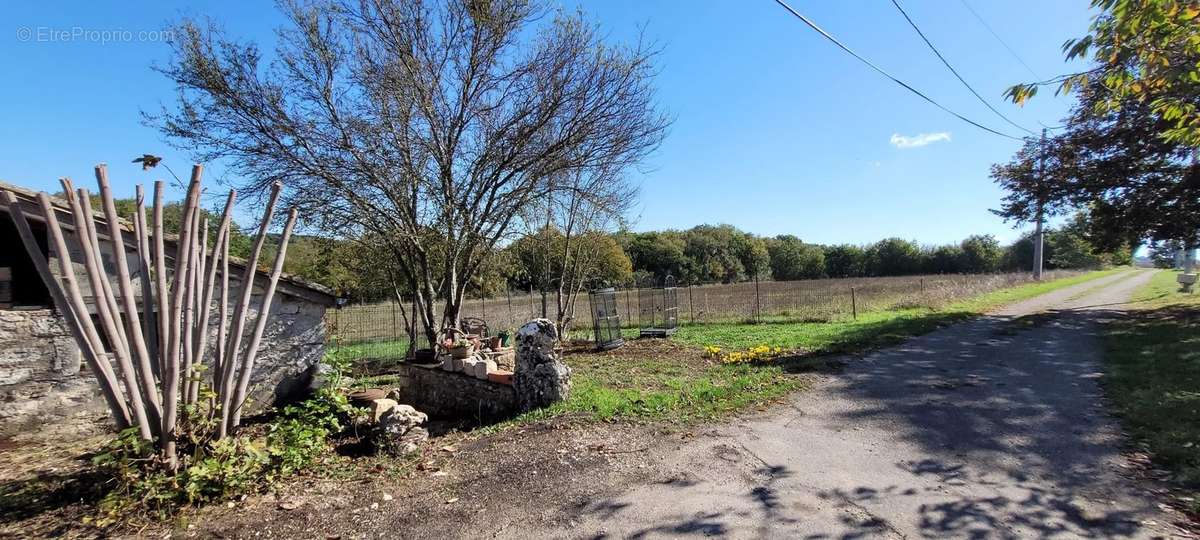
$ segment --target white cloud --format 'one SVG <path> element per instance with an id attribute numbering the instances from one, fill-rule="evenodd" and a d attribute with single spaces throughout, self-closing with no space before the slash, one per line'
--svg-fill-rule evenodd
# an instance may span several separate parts
<path id="1" fill-rule="evenodd" d="M 936 142 L 945 141 L 950 142 L 951 136 L 949 132 L 937 132 L 935 133 L 924 133 L 913 136 L 908 136 L 897 134 L 893 134 L 890 139 L 890 143 L 900 149 L 920 147 Z"/>

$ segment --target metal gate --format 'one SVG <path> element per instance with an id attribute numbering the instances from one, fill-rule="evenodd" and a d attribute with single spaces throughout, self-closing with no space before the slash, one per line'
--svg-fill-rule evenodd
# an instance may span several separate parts
<path id="1" fill-rule="evenodd" d="M 647 287 L 640 288 L 638 292 L 638 303 L 640 335 L 644 337 L 666 337 L 675 333 L 678 328 L 679 307 L 676 281 L 673 276 L 668 275 L 663 281 L 661 286 L 657 286 L 651 279 Z"/>
<path id="2" fill-rule="evenodd" d="M 623 339 L 621 333 L 621 320 L 616 301 L 616 288 L 605 288 L 589 291 L 589 297 L 596 347 L 601 350 L 615 349 L 623 344 Z"/>

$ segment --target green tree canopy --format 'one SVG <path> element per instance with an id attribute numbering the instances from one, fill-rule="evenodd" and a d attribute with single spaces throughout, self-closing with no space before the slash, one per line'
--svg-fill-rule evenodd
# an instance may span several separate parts
<path id="1" fill-rule="evenodd" d="M 768 242 L 771 276 L 776 280 L 789 280 L 814 279 L 822 277 L 825 272 L 825 259 L 824 252 L 820 246 L 803 243 L 798 237 L 791 235 L 780 235 Z"/>
<path id="2" fill-rule="evenodd" d="M 858 246 L 846 244 L 829 246 L 824 249 L 825 273 L 828 277 L 835 278 L 860 277 L 867 275 L 868 261 L 866 250 Z"/>
<path id="3" fill-rule="evenodd" d="M 993 235 L 972 235 L 962 241 L 960 245 L 962 253 L 961 271 L 969 273 L 986 273 L 995 272 L 1000 269 L 1003 256 L 1003 249 Z"/>
<path id="4" fill-rule="evenodd" d="M 875 276 L 902 275 L 909 275 L 919 273 L 922 267 L 921 248 L 914 242 L 892 237 L 876 242 L 867 249 L 867 263 L 868 275 Z"/>
<path id="5" fill-rule="evenodd" d="M 1018 105 L 1033 97 L 1041 86 L 1057 86 L 1057 92 L 1068 93 L 1091 85 L 1098 88 L 1090 104 L 1096 114 L 1124 111 L 1131 103 L 1143 104 L 1153 116 L 1165 122 L 1155 128 L 1155 136 L 1169 142 L 1200 148 L 1200 111 L 1196 108 L 1200 97 L 1200 6 L 1194 0 L 1091 0 L 1092 7 L 1101 10 L 1085 36 L 1067 41 L 1062 47 L 1067 59 L 1090 59 L 1094 65 L 1090 69 L 1044 81 L 1014 85 L 1006 93 Z"/>

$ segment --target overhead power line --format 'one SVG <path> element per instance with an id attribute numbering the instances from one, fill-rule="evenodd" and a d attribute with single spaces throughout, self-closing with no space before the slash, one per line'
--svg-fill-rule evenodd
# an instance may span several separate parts
<path id="1" fill-rule="evenodd" d="M 1017 54 L 1013 48 L 1009 46 L 973 8 L 968 4 L 967 0 L 959 0 L 962 4 L 981 24 L 1009 53 L 1014 59 L 1018 62 L 1033 76 L 1036 81 L 1043 79 Z"/>
<path id="2" fill-rule="evenodd" d="M 775 0 L 778 4 L 818 33 L 847 53 L 907 90 L 915 94 L 936 107 L 957 118 L 978 128 L 996 135 L 1015 140 L 1023 140 L 1022 138 L 1010 135 L 996 130 L 981 124 L 966 117 L 944 106 L 908 84 L 902 81 L 855 52 L 806 17 L 795 10 L 782 0 Z"/>
<path id="3" fill-rule="evenodd" d="M 1009 124 L 1032 135 L 1036 135 L 1034 132 L 1014 122 L 994 107 L 977 92 L 959 73 L 930 41 L 902 7 L 897 0 L 892 0 L 893 4 L 905 19 L 931 50 L 947 68 L 974 96 L 990 110 Z"/>

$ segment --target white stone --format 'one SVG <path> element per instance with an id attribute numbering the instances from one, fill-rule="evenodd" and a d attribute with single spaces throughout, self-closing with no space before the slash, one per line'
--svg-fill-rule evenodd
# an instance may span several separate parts
<path id="1" fill-rule="evenodd" d="M 475 362 L 471 375 L 478 379 L 486 380 L 489 366 L 488 367 L 489 361 L 485 360 Z"/>
<path id="2" fill-rule="evenodd" d="M 384 415 L 399 405 L 395 400 L 384 398 L 372 400 L 370 407 L 373 421 L 378 423 Z"/>

